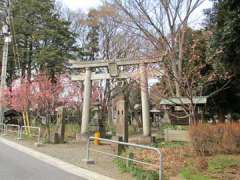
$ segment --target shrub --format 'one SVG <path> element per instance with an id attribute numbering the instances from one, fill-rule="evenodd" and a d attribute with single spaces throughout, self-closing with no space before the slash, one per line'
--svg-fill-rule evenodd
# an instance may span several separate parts
<path id="1" fill-rule="evenodd" d="M 238 123 L 230 123 L 232 124 L 226 123 L 228 124 L 217 124 L 213 125 L 209 124 L 200 124 L 192 126 L 189 130 L 189 132 L 193 147 L 195 151 L 203 155 L 209 154 L 209 155 L 217 153 L 224 153 L 228 154 L 235 153 L 240 153 L 240 124 Z"/>

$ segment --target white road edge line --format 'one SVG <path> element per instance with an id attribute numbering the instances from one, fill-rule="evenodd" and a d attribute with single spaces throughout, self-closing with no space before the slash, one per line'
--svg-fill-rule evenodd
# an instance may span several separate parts
<path id="1" fill-rule="evenodd" d="M 89 179 L 90 180 L 113 180 L 113 179 L 91 171 L 84 169 L 58 159 L 42 153 L 32 149 L 16 143 L 5 139 L 5 138 L 0 137 L 0 142 L 26 154 L 27 154 L 39 160 L 58 168 L 64 171 L 75 175 L 80 177 Z"/>

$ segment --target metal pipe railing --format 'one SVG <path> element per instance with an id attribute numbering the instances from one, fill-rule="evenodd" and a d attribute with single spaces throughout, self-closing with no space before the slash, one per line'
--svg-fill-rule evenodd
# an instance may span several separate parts
<path id="1" fill-rule="evenodd" d="M 23 133 L 27 130 L 24 131 L 24 129 L 37 129 L 38 132 L 37 135 L 31 134 L 31 136 L 36 137 L 37 137 L 38 144 L 39 142 L 40 144 L 41 132 L 41 128 L 40 127 L 26 126 L 21 126 L 20 130 L 20 134 L 19 138 L 22 139 L 23 139 L 22 135 L 25 134 L 27 135 L 29 133 Z"/>
<path id="2" fill-rule="evenodd" d="M 8 132 L 18 133 L 17 134 L 17 138 L 19 138 L 20 134 L 20 125 L 10 124 L 6 124 L 5 129 L 5 133 L 7 136 Z M 15 128 L 17 128 L 17 130 L 11 130 L 9 129 L 10 127 Z"/>
<path id="3" fill-rule="evenodd" d="M 136 144 L 123 142 L 119 141 L 112 140 L 108 139 L 93 137 L 89 137 L 87 142 L 87 146 L 86 159 L 85 161 L 90 161 L 90 151 L 96 152 L 99 153 L 110 156 L 120 158 L 125 160 L 129 160 L 134 162 L 139 163 L 150 166 L 158 167 L 159 171 L 159 180 L 163 180 L 163 155 L 160 150 L 160 149 L 148 146 Z M 157 165 L 145 162 L 130 158 L 125 157 L 118 155 L 113 154 L 106 152 L 101 151 L 90 148 L 90 141 L 92 141 L 93 140 L 99 140 L 105 142 L 117 144 L 129 146 L 137 148 L 151 150 L 157 152 L 159 155 L 159 166 L 157 166 Z"/>
<path id="4" fill-rule="evenodd" d="M 0 123 L 0 127 L 1 133 L 2 131 L 4 132 L 0 134 L 5 135 L 6 135 L 6 125 L 4 123 Z"/>

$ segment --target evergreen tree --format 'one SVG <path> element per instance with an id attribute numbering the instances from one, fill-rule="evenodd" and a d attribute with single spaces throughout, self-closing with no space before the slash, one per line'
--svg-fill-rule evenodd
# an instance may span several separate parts
<path id="1" fill-rule="evenodd" d="M 240 58 L 239 44 L 240 38 L 240 0 L 214 0 L 214 7 L 207 13 L 208 17 L 208 28 L 213 34 L 212 38 L 210 41 L 211 45 L 210 52 L 210 57 L 214 60 L 212 64 L 215 70 L 217 77 L 209 86 L 205 87 L 205 92 L 212 92 L 217 90 L 227 84 L 226 89 L 222 90 L 210 99 L 211 106 L 209 106 L 211 111 L 218 114 L 219 120 L 224 120 L 226 114 L 230 113 L 234 116 L 239 116 L 240 112 L 240 98 L 239 94 L 240 88 L 240 70 L 239 72 Z"/>
<path id="2" fill-rule="evenodd" d="M 30 80 L 33 71 L 45 71 L 54 79 L 55 74 L 61 72 L 64 66 L 64 62 L 70 55 L 70 51 L 72 50 L 74 42 L 74 34 L 69 31 L 69 27 L 70 23 L 61 19 L 60 16 L 55 9 L 54 1 L 50 0 L 13 0 L 12 11 L 13 18 L 12 29 L 14 37 L 14 43 L 15 43 L 21 71 L 21 76 L 26 77 Z"/>
<path id="3" fill-rule="evenodd" d="M 240 65 L 240 52 L 239 48 L 240 36 L 240 1 L 238 0 L 219 0 L 218 3 L 215 3 L 215 9 L 213 12 L 213 21 L 214 25 L 213 42 L 212 46 L 220 52 L 218 57 L 222 63 L 224 63 L 226 71 L 232 74 L 236 75 L 240 75 L 239 67 Z"/>

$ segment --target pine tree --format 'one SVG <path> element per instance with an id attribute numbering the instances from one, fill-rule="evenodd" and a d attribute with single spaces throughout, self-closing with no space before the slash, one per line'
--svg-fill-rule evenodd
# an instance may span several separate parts
<path id="1" fill-rule="evenodd" d="M 219 55 L 218 57 L 221 62 L 224 63 L 225 69 L 230 73 L 232 73 L 236 75 L 240 75 L 239 67 L 240 65 L 240 53 L 239 49 L 240 35 L 240 1 L 238 0 L 219 0 L 218 3 L 215 3 L 215 7 L 213 11 L 213 42 L 212 47 L 221 53 Z"/>
<path id="2" fill-rule="evenodd" d="M 70 23 L 61 19 L 54 6 L 54 1 L 50 0 L 14 0 L 12 8 L 13 20 L 13 26 L 12 28 L 16 44 L 18 57 L 21 70 L 21 76 L 26 77 L 30 80 L 33 71 L 45 71 L 54 79 L 55 74 L 61 72 L 63 68 L 65 60 L 70 56 L 70 51 L 72 50 L 74 42 L 74 34 L 69 31 L 69 27 Z"/>
<path id="3" fill-rule="evenodd" d="M 213 66 L 218 76 L 216 80 L 212 82 L 210 86 L 205 89 L 205 91 L 214 91 L 219 89 L 228 83 L 226 88 L 211 98 L 209 102 L 213 105 L 209 106 L 213 112 L 217 113 L 219 120 L 224 120 L 226 114 L 230 113 L 234 116 L 240 118 L 240 98 L 239 94 L 240 88 L 240 70 L 239 72 L 240 58 L 239 44 L 240 38 L 240 0 L 213 0 L 214 6 L 208 13 L 208 29 L 213 33 L 212 38 L 210 41 L 211 45 L 209 57 L 213 59 Z"/>

